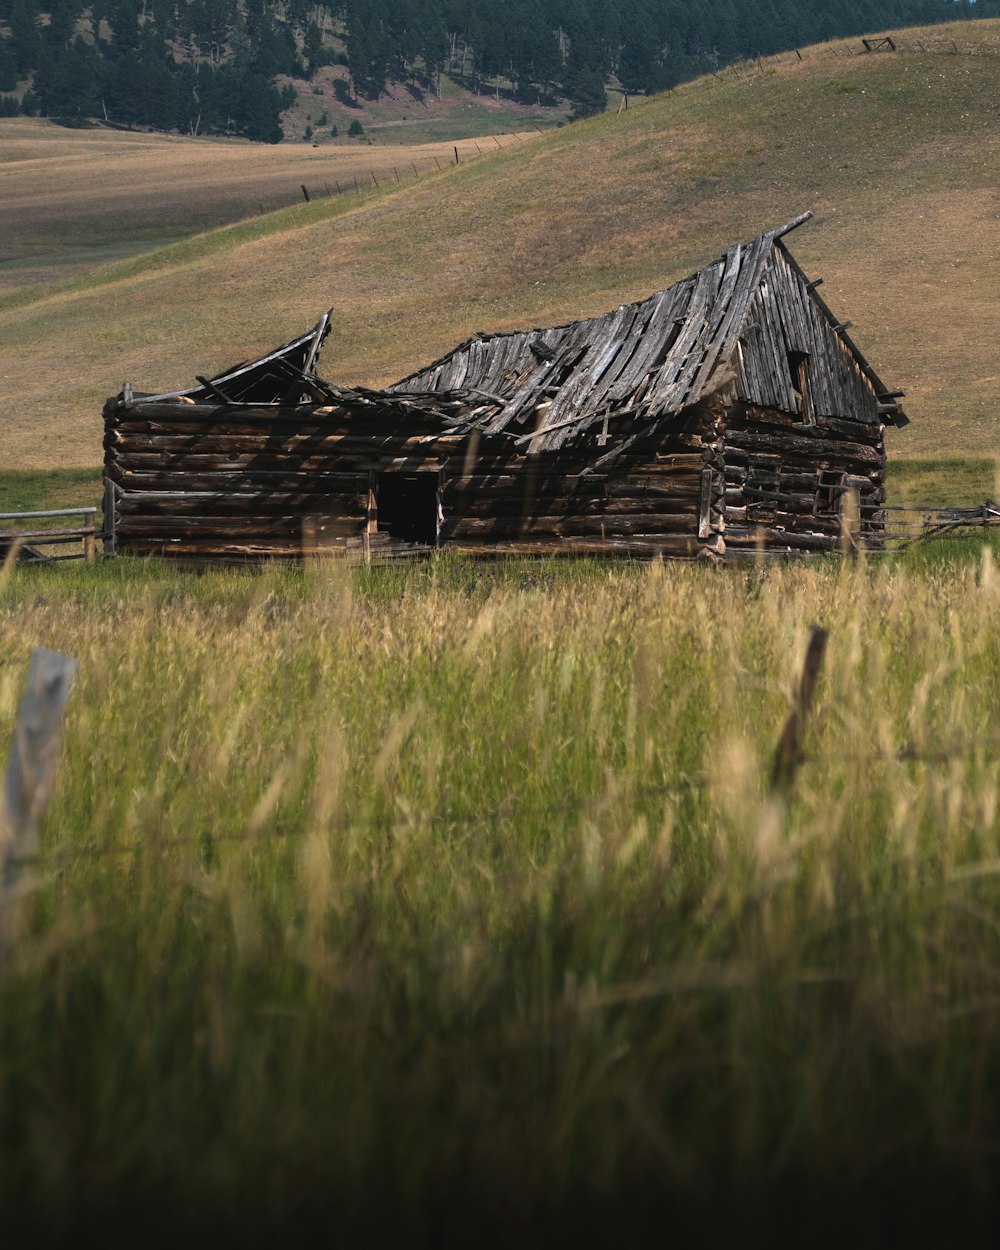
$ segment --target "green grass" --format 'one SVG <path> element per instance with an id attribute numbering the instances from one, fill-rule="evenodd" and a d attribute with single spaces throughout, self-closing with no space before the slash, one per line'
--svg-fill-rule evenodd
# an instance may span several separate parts
<path id="1" fill-rule="evenodd" d="M 890 454 L 887 462 L 886 477 L 887 499 L 891 506 L 920 507 L 926 505 L 937 507 L 974 506 L 989 500 L 1000 500 L 1000 489 L 997 482 L 997 462 L 991 458 L 967 458 L 919 460 L 897 459 Z"/>
<path id="2" fill-rule="evenodd" d="M 490 572 L 446 558 L 412 569 L 182 573 L 148 562 L 13 572 L 0 592 L 0 754 L 7 749 L 30 645 L 56 646 L 81 661 L 38 872 L 0 988 L 0 1195 L 36 1234 L 81 1235 L 114 1211 L 111 1236 L 155 1217 L 164 1240 L 188 1222 L 207 1238 L 213 1218 L 260 1241 L 310 1227 L 406 1241 L 619 1227 L 670 1211 L 692 1217 L 721 1194 L 702 1231 L 729 1220 L 823 1239 L 819 1199 L 841 1194 L 841 1217 L 857 1218 L 879 1194 L 900 1205 L 912 1178 L 951 1178 L 944 1196 L 961 1222 L 982 1211 L 997 1129 L 1000 742 L 989 728 L 1000 694 L 997 557 L 965 544 L 949 559 L 755 569 L 508 564 Z M 769 764 L 813 621 L 830 629 L 829 650 L 798 781 L 786 802 L 768 794 Z M 919 1221 L 928 1192 L 897 1213 Z"/>
<path id="3" fill-rule="evenodd" d="M 98 468 L 71 468 L 59 470 L 7 470 L 0 479 L 0 512 L 45 510 L 76 506 L 100 506 L 102 491 L 102 471 Z"/>

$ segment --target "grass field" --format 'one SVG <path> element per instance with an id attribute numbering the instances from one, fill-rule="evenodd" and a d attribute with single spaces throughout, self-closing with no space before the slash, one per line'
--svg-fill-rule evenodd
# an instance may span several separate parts
<path id="1" fill-rule="evenodd" d="M 0 1210 L 5 1244 L 341 1243 L 345 1245 L 622 1244 L 659 1244 L 956 1245 L 983 1241 L 1000 1193 L 1000 737 L 992 726 L 1000 697 L 1000 545 L 965 541 L 871 559 L 738 568 L 512 561 L 480 566 L 446 554 L 410 568 L 305 567 L 189 574 L 152 560 L 0 570 L 0 761 L 7 758 L 31 646 L 54 646 L 79 660 L 53 799 L 0 981 Z M 127 377 L 139 387 L 185 383 L 293 335 L 332 302 L 338 308 L 322 371 L 337 382 L 395 377 L 476 329 L 578 317 L 667 284 L 737 240 L 811 206 L 818 215 L 791 243 L 887 382 L 907 388 L 914 425 L 892 438 L 890 503 L 974 503 L 997 494 L 995 390 L 1000 299 L 995 202 L 999 143 L 994 22 L 957 25 L 956 40 L 982 54 L 833 57 L 830 47 L 739 71 L 417 180 L 192 233 L 211 191 L 148 208 L 167 168 L 212 180 L 196 152 L 226 153 L 234 181 L 256 177 L 249 147 L 25 129 L 18 142 L 70 144 L 48 164 L 22 148 L 20 176 L 65 180 L 67 200 L 38 237 L 51 253 L 89 244 L 73 225 L 87 200 L 85 143 L 123 143 L 91 163 L 146 162 L 143 183 L 116 199 L 124 248 L 182 231 L 181 241 L 11 293 L 0 316 L 0 511 L 100 502 L 101 401 Z M 770 768 L 813 624 L 830 632 L 795 785 L 775 791 Z"/>
<path id="2" fill-rule="evenodd" d="M 996 552 L 942 547 L 915 560 L 754 570 L 510 563 L 485 570 L 446 558 L 408 570 L 181 574 L 153 563 L 9 573 L 0 592 L 0 756 L 6 751 L 31 642 L 66 650 L 81 660 L 41 862 L 0 987 L 0 1204 L 32 1235 L 172 1238 L 185 1226 L 207 1241 L 217 1222 L 255 1242 L 321 1227 L 337 1241 L 541 1240 L 563 1244 L 672 1217 L 700 1232 L 759 1228 L 832 1245 L 845 1220 L 871 1246 L 900 1220 L 920 1237 L 940 1204 L 955 1235 L 988 1211 L 998 1122 L 1000 848 Z M 768 791 L 770 762 L 812 622 L 830 629 L 828 656 L 796 786 L 786 799 Z"/>
<path id="3" fill-rule="evenodd" d="M 825 294 L 889 384 L 906 389 L 913 425 L 891 441 L 898 456 L 992 455 L 997 441 L 996 390 L 1000 308 L 996 187 L 1000 181 L 1000 140 L 995 89 L 1000 23 L 975 21 L 954 27 L 963 48 L 978 40 L 980 54 L 834 56 L 827 46 L 747 72 L 703 80 L 616 114 L 576 124 L 400 187 L 291 208 L 38 289 L 0 313 L 0 379 L 10 412 L 2 454 L 8 466 L 89 465 L 99 460 L 100 405 L 127 378 L 140 387 L 172 387 L 286 340 L 332 303 L 337 311 L 322 369 L 338 383 L 378 383 L 401 375 L 477 330 L 573 319 L 649 293 L 706 262 L 729 244 L 811 207 L 818 217 L 791 240 L 809 274 L 826 278 Z"/>
<path id="4" fill-rule="evenodd" d="M 474 160 L 483 151 L 525 142 L 533 134 L 502 134 L 483 143 L 453 135 L 429 142 L 372 146 L 345 139 L 313 144 L 290 142 L 275 146 L 212 138 L 190 139 L 177 136 L 105 129 L 69 130 L 40 119 L 0 119 L 0 308 L 13 299 L 112 261 L 120 260 L 218 226 L 304 203 L 303 184 L 313 199 L 327 198 L 363 187 L 399 185 L 453 163 L 456 145 L 462 160 Z"/>

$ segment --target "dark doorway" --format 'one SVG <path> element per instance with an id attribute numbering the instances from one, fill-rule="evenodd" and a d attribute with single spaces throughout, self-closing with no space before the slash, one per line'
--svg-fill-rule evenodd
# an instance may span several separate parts
<path id="1" fill-rule="evenodd" d="M 377 527 L 379 532 L 384 532 L 401 541 L 433 546 L 437 545 L 438 476 L 434 473 L 407 474 L 395 473 L 379 474 L 377 485 Z"/>

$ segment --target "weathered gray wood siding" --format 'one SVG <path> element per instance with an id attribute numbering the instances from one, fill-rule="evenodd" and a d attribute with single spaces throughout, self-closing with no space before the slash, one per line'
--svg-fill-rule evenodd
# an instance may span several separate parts
<path id="1" fill-rule="evenodd" d="M 770 549 L 829 550 L 840 545 L 842 511 L 851 492 L 858 493 L 862 534 L 870 541 L 884 529 L 884 430 L 875 389 L 802 276 L 777 247 L 771 255 L 734 358 L 736 402 L 727 411 L 723 451 L 726 481 L 725 536 L 730 551 L 753 546 L 763 537 Z M 805 362 L 805 373 L 796 374 L 796 356 Z"/>
<path id="2" fill-rule="evenodd" d="M 877 400 L 872 384 L 806 289 L 806 283 L 796 274 L 780 251 L 775 247 L 751 305 L 749 319 L 737 347 L 737 396 L 746 403 L 796 414 L 797 406 L 787 353 L 800 352 L 808 358 L 809 387 L 815 413 L 870 424 L 878 424 Z"/>

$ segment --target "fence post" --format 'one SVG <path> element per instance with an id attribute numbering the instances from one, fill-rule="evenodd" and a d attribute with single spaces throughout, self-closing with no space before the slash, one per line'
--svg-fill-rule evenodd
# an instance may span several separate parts
<path id="1" fill-rule="evenodd" d="M 103 556 L 112 556 L 116 554 L 116 530 L 115 485 L 111 478 L 105 478 L 105 485 L 103 503 Z"/>
<path id="2" fill-rule="evenodd" d="M 0 860 L 2 864 L 0 883 L 0 959 L 15 936 L 16 901 L 24 891 L 24 862 L 37 854 L 42 822 L 55 777 L 62 718 L 78 666 L 74 658 L 47 649 L 37 648 L 32 651 L 26 689 L 19 706 L 0 808 Z"/>
<path id="3" fill-rule="evenodd" d="M 855 489 L 851 489 L 841 496 L 840 534 L 840 546 L 843 555 L 858 556 L 862 539 L 862 531 L 859 492 Z"/>
<path id="4" fill-rule="evenodd" d="M 812 626 L 802 671 L 792 705 L 776 749 L 773 761 L 770 782 L 772 792 L 784 791 L 790 788 L 801 762 L 801 743 L 823 662 L 828 635 L 827 631 L 817 626 Z"/>

